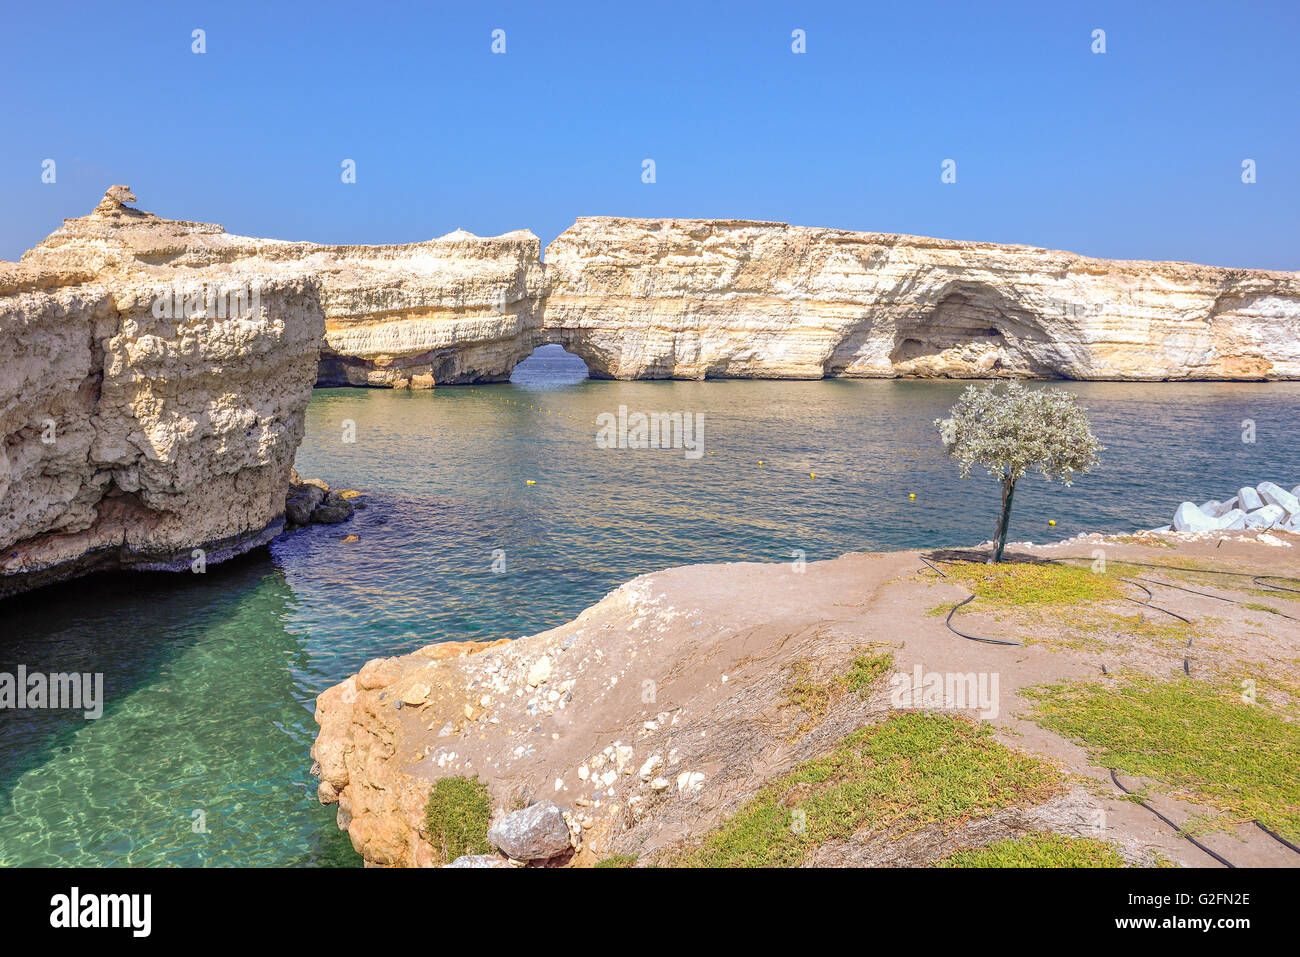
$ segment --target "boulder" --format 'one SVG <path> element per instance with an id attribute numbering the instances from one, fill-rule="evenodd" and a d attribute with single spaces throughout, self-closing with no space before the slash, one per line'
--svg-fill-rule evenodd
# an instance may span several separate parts
<path id="1" fill-rule="evenodd" d="M 1251 487 L 1244 487 L 1238 490 L 1238 507 L 1249 513 L 1254 511 L 1262 507 L 1266 504 L 1260 496 L 1255 488 Z"/>
<path id="2" fill-rule="evenodd" d="M 354 510 L 353 504 L 337 492 L 330 492 L 321 504 L 316 507 L 311 514 L 312 523 L 331 524 L 340 523 L 353 516 Z"/>
<path id="3" fill-rule="evenodd" d="M 291 486 L 285 500 L 285 515 L 288 522 L 295 525 L 306 525 L 310 523 L 313 511 L 322 503 L 327 493 L 314 484 L 300 483 Z"/>
<path id="4" fill-rule="evenodd" d="M 1270 528 L 1285 521 L 1286 513 L 1279 505 L 1266 505 L 1247 514 L 1245 518 L 1246 527 L 1261 528 Z"/>
<path id="5" fill-rule="evenodd" d="M 1221 530 L 1242 530 L 1246 527 L 1245 523 L 1246 513 L 1239 509 L 1234 508 L 1217 519 L 1217 527 Z"/>
<path id="6" fill-rule="evenodd" d="M 1290 518 L 1300 515 L 1300 499 L 1273 483 L 1269 482 L 1263 482 L 1256 488 L 1266 504 L 1275 505 L 1283 509 Z"/>
<path id="7" fill-rule="evenodd" d="M 546 860 L 566 852 L 572 847 L 571 833 L 562 810 L 554 803 L 548 800 L 539 802 L 521 810 L 505 815 L 489 828 L 487 835 L 489 841 L 512 858 L 525 861 Z"/>
<path id="8" fill-rule="evenodd" d="M 1291 490 L 1291 494 L 1299 499 L 1300 499 L 1300 485 L 1298 485 Z"/>
<path id="9" fill-rule="evenodd" d="M 1175 513 L 1173 521 L 1174 530 L 1180 532 L 1199 532 L 1217 529 L 1216 519 L 1206 514 L 1192 502 L 1188 501 L 1181 504 Z"/>
<path id="10" fill-rule="evenodd" d="M 1226 510 L 1222 503 L 1216 500 L 1212 500 L 1204 503 L 1199 506 L 1200 510 L 1205 514 L 1212 517 L 1220 517 Z"/>
<path id="11" fill-rule="evenodd" d="M 478 855 L 464 855 L 445 865 L 444 868 L 510 868 L 514 866 L 507 860 L 497 855 L 489 854 L 480 854 Z"/>

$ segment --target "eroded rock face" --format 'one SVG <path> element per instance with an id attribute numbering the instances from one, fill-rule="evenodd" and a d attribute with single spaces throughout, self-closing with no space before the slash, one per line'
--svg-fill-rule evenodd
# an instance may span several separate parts
<path id="1" fill-rule="evenodd" d="M 283 526 L 285 492 L 295 451 L 301 440 L 324 324 L 316 280 L 309 275 L 277 276 L 209 267 L 200 270 L 173 266 L 170 253 L 206 226 L 165 220 L 123 205 L 133 198 L 125 187 L 113 187 L 91 215 L 68 222 L 20 264 L 0 264 L 0 597 L 102 567 L 183 570 L 220 561 L 270 541 Z M 184 305 L 186 289 L 209 291 L 192 299 L 192 310 Z"/>
<path id="2" fill-rule="evenodd" d="M 319 384 L 431 388 L 436 384 L 501 380 L 536 347 L 545 292 L 538 237 L 524 229 L 496 237 L 478 237 L 461 230 L 424 242 L 389 245 L 327 245 L 231 235 L 218 224 L 165 220 L 121 205 L 132 194 L 124 187 L 113 187 L 91 217 L 70 221 L 22 257 L 25 263 L 64 267 L 74 265 L 98 269 L 127 267 L 201 274 L 215 272 L 231 276 L 270 276 L 314 279 L 326 320 L 319 365 Z"/>
<path id="3" fill-rule="evenodd" d="M 729 220 L 649 220 L 594 217 L 580 219 L 548 246 L 544 336 L 583 357 L 594 374 L 620 378 L 774 377 L 785 378 L 928 376 L 975 377 L 1059 377 L 1085 379 L 1255 379 L 1300 377 L 1300 274 L 1218 268 L 1188 264 L 1097 260 L 1045 249 Z"/>
<path id="4" fill-rule="evenodd" d="M 416 388 L 505 378 L 538 345 L 556 342 L 583 358 L 597 378 L 1045 377 L 1134 380 L 1189 379 L 1284 379 L 1300 377 L 1300 274 L 1169 263 L 1110 261 L 1036 248 L 731 220 L 655 220 L 583 217 L 548 246 L 543 266 L 538 238 L 526 230 L 482 238 L 460 230 L 426 242 L 376 246 L 332 246 L 230 235 L 218 225 L 162 220 L 121 205 L 130 192 L 116 187 L 91 217 L 71 221 L 23 257 L 25 262 L 100 270 L 122 266 L 316 278 L 326 321 L 318 384 Z"/>
<path id="5" fill-rule="evenodd" d="M 377 659 L 317 697 L 316 717 L 320 730 L 313 748 L 321 802 L 338 804 L 338 823 L 369 865 L 430 866 L 435 860 L 423 817 L 433 781 L 447 775 L 476 776 L 488 787 L 495 809 L 526 808 L 498 818 L 486 837 L 506 853 L 522 859 L 563 855 L 567 842 L 578 849 L 570 863 L 589 864 L 611 853 L 651 853 L 711 826 L 747 789 L 824 745 L 824 738 L 881 711 L 879 704 L 862 699 L 794 747 L 786 736 L 803 718 L 786 700 L 787 669 L 814 651 L 832 671 L 864 641 L 860 628 L 840 627 L 833 621 L 848 589 L 892 579 L 915 560 L 903 553 L 880 559 L 851 556 L 812 572 L 826 577 L 826 589 L 810 599 L 805 578 L 779 566 L 733 564 L 672 569 L 626 583 L 564 626 L 516 640 L 435 644 L 401 657 Z"/>

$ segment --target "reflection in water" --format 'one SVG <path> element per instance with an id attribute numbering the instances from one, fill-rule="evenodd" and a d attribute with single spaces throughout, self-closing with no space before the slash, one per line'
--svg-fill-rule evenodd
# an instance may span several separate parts
<path id="1" fill-rule="evenodd" d="M 74 583 L 5 603 L 0 666 L 104 672 L 107 713 L 97 722 L 58 712 L 0 712 L 0 863 L 337 864 L 357 861 L 309 777 L 312 697 L 374 656 L 398 654 L 440 639 L 515 637 L 562 623 L 629 577 L 680 563 L 741 560 L 788 561 L 798 548 L 812 561 L 853 550 L 966 544 L 990 539 L 997 514 L 997 485 L 983 475 L 964 482 L 940 452 L 933 427 L 964 386 L 955 382 L 829 381 L 607 382 L 582 379 L 581 361 L 551 348 L 520 365 L 513 383 L 422 392 L 320 389 L 312 399 L 299 471 L 366 492 L 369 505 L 345 526 L 318 526 L 279 540 L 267 552 L 193 576 L 117 576 Z M 1123 531 L 1163 524 L 1184 497 L 1201 501 L 1268 478 L 1290 486 L 1300 480 L 1300 448 L 1291 439 L 1300 384 L 1075 384 L 1106 447 L 1102 469 L 1068 489 L 1028 477 L 1018 489 L 1011 539 L 1054 540 L 1085 530 Z M 704 413 L 706 455 L 691 461 L 678 452 L 599 449 L 593 420 L 622 406 L 630 410 Z M 206 811 L 207 834 L 192 833 L 194 810 Z M 1255 421 L 1257 442 L 1242 443 L 1242 420 Z M 343 420 L 356 423 L 356 443 L 343 442 Z M 492 572 L 496 549 L 504 550 L 506 573 Z"/>

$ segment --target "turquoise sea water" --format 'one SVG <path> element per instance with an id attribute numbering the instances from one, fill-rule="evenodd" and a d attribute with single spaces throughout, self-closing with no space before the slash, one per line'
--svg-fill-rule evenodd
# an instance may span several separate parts
<path id="1" fill-rule="evenodd" d="M 105 575 L 0 603 L 0 669 L 103 672 L 107 705 L 99 721 L 64 712 L 0 711 L 0 864 L 353 865 L 360 862 L 334 824 L 334 809 L 318 806 L 309 772 L 313 697 L 369 660 L 446 639 L 515 637 L 562 623 L 630 576 L 675 564 L 730 560 L 789 561 L 797 548 L 813 561 L 853 550 L 967 544 L 991 538 L 996 517 L 996 485 L 982 475 L 963 482 L 940 453 L 931 423 L 954 402 L 962 383 L 883 381 L 606 382 L 584 380 L 581 364 L 555 347 L 521 365 L 512 384 L 415 392 L 319 390 L 312 399 L 299 471 L 366 492 L 370 504 L 346 525 L 305 530 L 201 576 Z M 1105 451 L 1101 469 L 1068 490 L 1031 477 L 1017 491 L 1012 540 L 1051 541 L 1084 530 L 1132 530 L 1166 523 L 1179 501 L 1225 496 L 1247 481 L 1300 482 L 1300 446 L 1295 441 L 1300 384 L 1067 384 L 1088 406 Z M 598 449 L 593 420 L 622 406 L 634 411 L 703 413 L 705 454 L 692 461 L 679 450 Z M 1241 441 L 1245 419 L 1255 422 L 1255 443 Z M 348 420 L 355 424 L 355 443 L 342 441 Z"/>

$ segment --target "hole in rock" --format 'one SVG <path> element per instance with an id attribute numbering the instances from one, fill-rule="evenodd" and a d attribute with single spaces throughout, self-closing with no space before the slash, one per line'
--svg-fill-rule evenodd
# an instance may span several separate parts
<path id="1" fill-rule="evenodd" d="M 533 353 L 515 366 L 510 377 L 512 383 L 530 387 L 552 387 L 576 384 L 590 377 L 589 369 L 583 359 L 565 350 L 561 345 L 553 343 L 537 347 Z"/>

